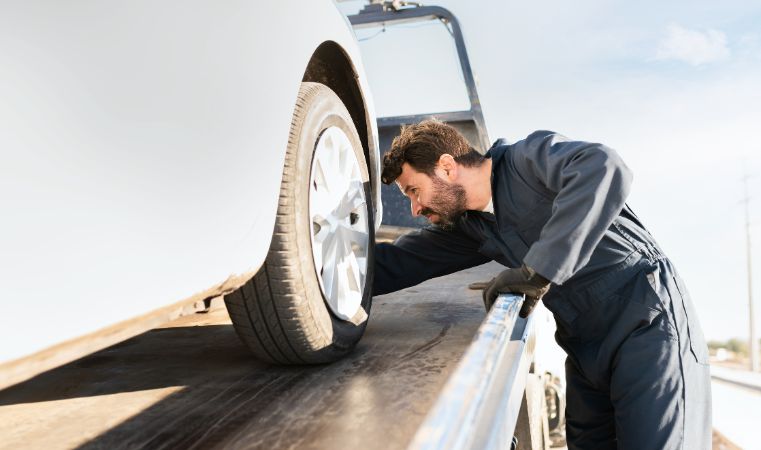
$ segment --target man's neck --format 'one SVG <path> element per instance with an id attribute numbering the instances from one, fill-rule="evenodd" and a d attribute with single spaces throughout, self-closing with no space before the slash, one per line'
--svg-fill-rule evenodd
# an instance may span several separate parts
<path id="1" fill-rule="evenodd" d="M 481 211 L 487 207 L 492 198 L 491 187 L 491 178 L 492 160 L 488 157 L 480 166 L 474 167 L 462 167 L 460 172 L 461 178 L 458 182 L 464 187 L 466 194 L 466 209 Z"/>

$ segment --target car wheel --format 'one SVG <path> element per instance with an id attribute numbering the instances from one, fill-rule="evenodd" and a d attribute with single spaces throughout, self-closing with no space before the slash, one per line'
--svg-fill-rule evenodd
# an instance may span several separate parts
<path id="1" fill-rule="evenodd" d="M 276 223 L 266 261 L 256 275 L 242 287 L 225 297 L 225 303 L 238 335 L 260 360 L 282 364 L 324 363 L 336 360 L 352 350 L 361 337 L 367 324 L 371 305 L 374 237 L 373 208 L 368 169 L 359 136 L 348 111 L 338 96 L 328 87 L 319 83 L 304 82 L 301 86 L 292 120 L 284 166 Z"/>

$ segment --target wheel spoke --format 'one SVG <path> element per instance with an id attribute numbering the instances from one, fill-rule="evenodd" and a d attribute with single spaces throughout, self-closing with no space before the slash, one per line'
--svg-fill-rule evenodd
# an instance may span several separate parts
<path id="1" fill-rule="evenodd" d="M 324 264 L 332 266 L 335 266 L 340 256 L 338 247 L 339 241 L 335 233 L 329 233 L 326 239 L 326 243 L 324 255 L 325 257 Z"/>
<path id="2" fill-rule="evenodd" d="M 353 252 L 349 254 L 348 263 L 349 269 L 348 273 L 350 282 L 350 287 L 353 292 L 359 292 L 360 287 L 362 284 L 360 278 L 360 271 L 356 255 Z"/>
<path id="3" fill-rule="evenodd" d="M 350 277 L 348 264 L 344 263 L 341 268 L 338 286 L 338 291 L 339 295 L 337 300 L 340 308 L 344 309 L 351 303 L 352 299 L 352 293 L 349 282 Z"/>
<path id="4" fill-rule="evenodd" d="M 364 277 L 366 276 L 367 266 L 367 257 L 365 256 L 357 256 L 357 262 L 362 279 L 364 282 Z"/>
<path id="5" fill-rule="evenodd" d="M 326 172 L 323 161 L 320 159 L 316 159 L 316 171 L 314 179 L 318 187 L 315 189 L 322 193 L 322 192 L 329 193 L 331 190 L 330 182 L 330 178 Z M 322 189 L 318 188 L 322 187 Z M 314 188 L 314 182 L 313 185 Z"/>
<path id="6" fill-rule="evenodd" d="M 364 203 L 365 203 L 364 188 L 362 180 L 357 180 L 350 184 L 350 188 L 347 192 L 346 196 L 350 199 L 355 208 Z"/>
<path id="7" fill-rule="evenodd" d="M 355 244 L 362 253 L 366 253 L 366 251 L 369 239 L 369 236 L 365 233 L 350 227 L 346 226 L 341 226 L 340 228 L 343 234 L 343 239 L 345 239 L 350 245 L 351 250 L 354 251 Z"/>
<path id="8" fill-rule="evenodd" d="M 333 216 L 342 220 L 349 217 L 350 213 L 363 207 L 366 203 L 363 194 L 358 194 L 356 190 L 353 190 L 351 185 L 345 194 L 341 198 L 332 213 Z"/>
<path id="9" fill-rule="evenodd" d="M 325 290 L 325 294 L 328 299 L 332 298 L 333 294 L 333 283 L 335 278 L 337 265 L 336 262 L 335 239 L 329 239 L 326 246 L 326 250 L 324 253 L 322 272 L 323 286 Z"/>
<path id="10" fill-rule="evenodd" d="M 319 217 L 326 221 L 328 216 L 332 216 L 335 208 L 335 205 L 330 193 L 326 189 L 313 189 L 310 194 L 310 206 L 313 219 L 311 220 L 315 221 L 315 217 Z"/>

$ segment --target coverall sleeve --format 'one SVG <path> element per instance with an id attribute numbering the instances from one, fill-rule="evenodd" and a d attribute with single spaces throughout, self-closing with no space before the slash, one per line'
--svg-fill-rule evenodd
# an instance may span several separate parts
<path id="1" fill-rule="evenodd" d="M 491 260 L 478 252 L 480 243 L 457 228 L 453 230 L 445 230 L 437 226 L 430 226 L 398 238 L 393 244 L 381 243 L 375 245 L 375 267 L 373 295 L 380 295 L 392 292 L 418 284 L 428 279 L 448 274 L 487 262 Z"/>
<path id="2" fill-rule="evenodd" d="M 601 144 L 566 140 L 565 137 L 546 131 L 532 133 L 526 140 L 515 144 L 512 156 L 517 172 L 527 177 L 527 183 L 538 182 L 545 188 L 555 194 L 551 216 L 542 229 L 539 238 L 530 248 L 524 259 L 524 263 L 557 284 L 561 284 L 587 264 L 594 250 L 623 207 L 630 190 L 632 174 L 620 157 L 614 150 Z"/>

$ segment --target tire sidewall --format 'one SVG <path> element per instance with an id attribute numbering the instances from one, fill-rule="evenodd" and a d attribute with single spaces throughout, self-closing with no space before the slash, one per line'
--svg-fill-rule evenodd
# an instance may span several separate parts
<path id="1" fill-rule="evenodd" d="M 296 167 L 297 180 L 293 185 L 295 210 L 294 214 L 299 263 L 300 277 L 304 284 L 305 300 L 315 325 L 326 339 L 330 339 L 332 345 L 340 349 L 348 349 L 353 347 L 364 331 L 369 317 L 372 297 L 374 238 L 374 212 L 367 164 L 360 139 L 349 113 L 340 99 L 334 92 L 324 85 L 318 85 L 317 91 L 309 91 L 306 111 L 300 124 L 294 124 L 294 131 L 298 133 Z M 361 305 L 354 317 L 349 320 L 343 320 L 334 315 L 323 296 L 318 279 L 319 275 L 315 266 L 312 248 L 310 210 L 309 206 L 311 169 L 317 142 L 324 131 L 334 125 L 343 131 L 349 139 L 358 161 L 366 198 L 369 237 L 368 246 L 367 269 Z"/>

